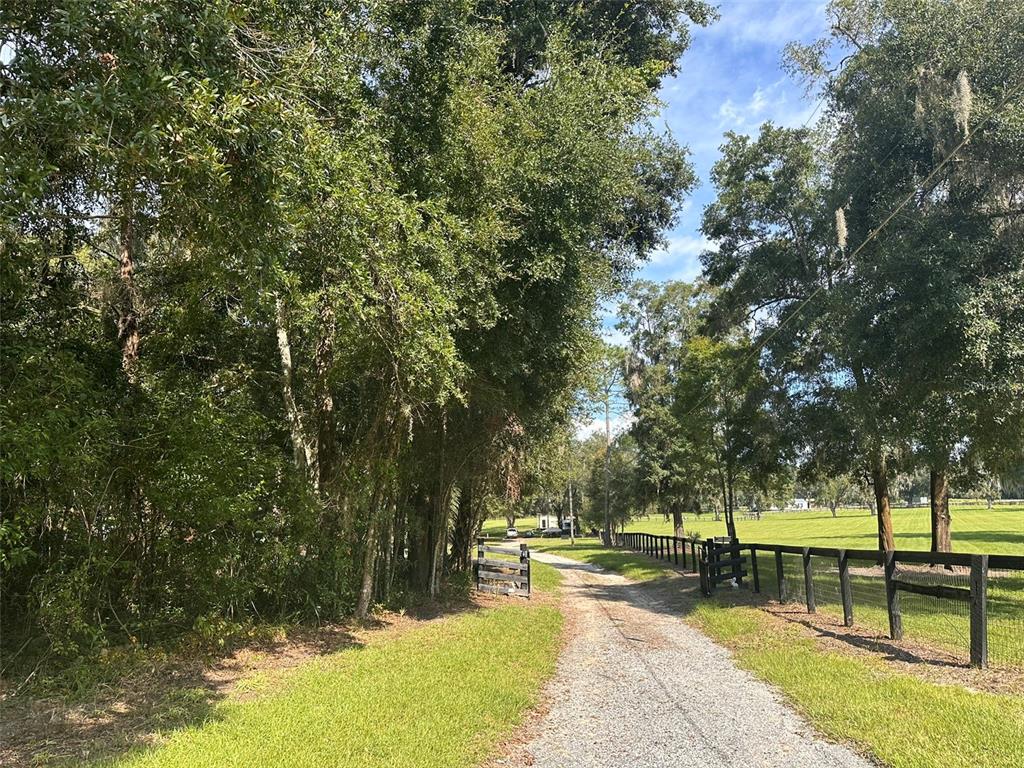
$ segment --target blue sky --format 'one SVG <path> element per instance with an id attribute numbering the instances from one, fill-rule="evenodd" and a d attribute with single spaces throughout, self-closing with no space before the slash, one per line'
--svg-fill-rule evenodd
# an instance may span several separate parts
<path id="1" fill-rule="evenodd" d="M 818 105 L 782 67 L 783 48 L 793 40 L 808 42 L 821 38 L 829 31 L 824 0 L 720 0 L 720 20 L 705 29 L 694 28 L 691 48 L 682 57 L 678 74 L 664 83 L 659 96 L 665 104 L 662 116 L 663 123 L 679 142 L 689 148 L 700 185 L 686 201 L 676 226 L 667 234 L 667 246 L 655 253 L 635 276 L 656 281 L 676 279 L 693 280 L 700 272 L 699 253 L 708 247 L 699 230 L 703 208 L 715 197 L 708 173 L 717 159 L 725 131 L 755 134 L 762 123 L 769 120 L 783 126 L 802 126 L 813 116 Z M 622 335 L 614 330 L 615 306 L 609 306 L 603 321 L 607 340 L 622 344 Z M 578 427 L 577 435 L 582 437 L 603 426 L 603 417 L 595 413 L 593 420 Z M 623 404 L 615 415 L 613 429 L 618 432 L 629 423 L 630 415 Z"/>
<path id="2" fill-rule="evenodd" d="M 664 83 L 659 97 L 664 101 L 663 122 L 679 142 L 689 147 L 700 185 L 686 203 L 676 227 L 668 234 L 668 247 L 658 252 L 637 276 L 653 280 L 681 279 L 692 280 L 700 271 L 698 255 L 707 245 L 699 231 L 703 207 L 715 197 L 708 175 L 718 156 L 723 134 L 730 130 L 753 135 L 767 119 L 784 126 L 802 126 L 815 111 L 816 101 L 805 96 L 803 86 L 782 69 L 783 47 L 792 40 L 806 42 L 823 37 L 828 29 L 824 2 L 817 0 L 722 0 L 720 7 L 721 20 L 705 29 L 694 28 L 691 48 L 682 56 L 679 74 Z"/>

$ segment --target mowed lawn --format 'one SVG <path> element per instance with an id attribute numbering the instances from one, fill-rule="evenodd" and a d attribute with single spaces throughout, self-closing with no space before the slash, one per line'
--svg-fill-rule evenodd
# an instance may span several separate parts
<path id="1" fill-rule="evenodd" d="M 254 700 L 228 700 L 218 705 L 202 724 L 163 734 L 160 745 L 92 763 L 113 768 L 200 768 L 204 767 L 273 768 L 383 768 L 393 766 L 467 768 L 483 763 L 537 701 L 540 687 L 554 670 L 563 618 L 551 601 L 529 602 L 520 598 L 502 598 L 505 604 L 429 622 L 420 627 L 312 660 L 271 684 L 247 686 L 256 693 Z M 535 563 L 535 585 L 541 590 L 552 590 L 560 579 L 553 567 Z"/>
<path id="2" fill-rule="evenodd" d="M 711 637 L 731 649 L 740 665 L 781 690 L 823 733 L 838 741 L 851 741 L 893 768 L 1020 768 L 1024 740 L 1024 697 L 970 690 L 956 685 L 941 685 L 890 670 L 880 659 L 845 654 L 823 649 L 796 628 L 752 607 L 724 605 L 714 599 L 700 602 L 689 619 Z"/>
<path id="3" fill-rule="evenodd" d="M 736 522 L 737 534 L 741 542 L 869 549 L 877 548 L 877 518 L 863 509 L 843 509 L 835 519 L 828 510 L 812 510 L 801 512 L 770 512 L 763 515 L 761 520 L 747 520 L 738 515 Z M 996 554 L 1024 554 L 1024 505 L 998 505 L 990 511 L 984 503 L 954 504 L 951 510 L 953 550 L 959 552 Z M 892 513 L 897 549 L 928 550 L 930 546 L 930 514 L 928 508 L 895 508 Z M 711 514 L 699 516 L 687 515 L 683 524 L 688 535 L 695 531 L 703 538 L 726 535 L 724 520 L 716 522 Z M 668 535 L 672 534 L 672 523 L 659 515 L 652 515 L 649 519 L 641 518 L 627 524 L 625 530 Z"/>

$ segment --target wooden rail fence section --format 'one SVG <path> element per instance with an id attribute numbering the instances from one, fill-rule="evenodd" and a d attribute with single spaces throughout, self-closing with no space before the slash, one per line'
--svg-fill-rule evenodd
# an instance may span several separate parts
<path id="1" fill-rule="evenodd" d="M 477 542 L 477 558 L 474 563 L 475 586 L 477 590 L 497 594 L 522 596 L 529 598 L 531 593 L 531 574 L 529 548 L 524 542 L 517 549 L 488 545 L 486 539 L 480 538 Z M 519 559 L 508 559 L 502 555 L 515 557 Z M 488 557 L 488 555 L 497 555 L 497 557 Z"/>
<path id="2" fill-rule="evenodd" d="M 851 560 L 883 567 L 890 639 L 903 639 L 903 626 L 899 593 L 904 592 L 968 603 L 970 619 L 970 661 L 973 666 L 984 667 L 988 663 L 987 590 L 989 569 L 1024 571 L 1024 556 L 929 552 L 902 550 L 878 551 L 752 543 L 742 544 L 736 539 L 711 539 L 701 542 L 694 539 L 634 532 L 616 534 L 613 543 L 687 568 L 687 551 L 689 551 L 690 571 L 699 573 L 702 592 L 710 596 L 718 584 L 735 579 L 738 585 L 748 575 L 746 559 L 741 553 L 748 552 L 753 592 L 761 593 L 757 552 L 772 553 L 780 603 L 789 599 L 783 569 L 783 555 L 799 555 L 802 561 L 806 607 L 809 613 L 816 613 L 812 558 L 827 558 L 837 565 L 845 626 L 854 626 L 854 609 L 849 566 Z M 919 583 L 897 575 L 899 564 L 960 567 L 969 569 L 969 587 Z"/>

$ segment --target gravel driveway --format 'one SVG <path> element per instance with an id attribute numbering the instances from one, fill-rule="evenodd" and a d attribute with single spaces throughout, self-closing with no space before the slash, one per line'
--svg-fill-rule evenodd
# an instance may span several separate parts
<path id="1" fill-rule="evenodd" d="M 526 740 L 497 764 L 551 768 L 606 768 L 714 766 L 827 768 L 835 766 L 869 768 L 872 764 L 842 746 L 831 744 L 818 735 L 767 686 L 735 666 L 728 652 L 679 619 L 675 611 L 626 578 L 565 558 L 537 552 L 533 558 L 557 566 L 563 574 L 570 638 L 559 660 L 558 672 L 545 690 L 549 710 L 527 729 Z"/>

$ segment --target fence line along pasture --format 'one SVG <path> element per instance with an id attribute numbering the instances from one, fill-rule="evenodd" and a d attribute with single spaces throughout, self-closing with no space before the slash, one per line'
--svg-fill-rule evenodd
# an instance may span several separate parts
<path id="1" fill-rule="evenodd" d="M 820 613 L 841 618 L 845 626 L 864 626 L 888 635 L 891 640 L 924 644 L 974 666 L 998 665 L 1024 667 L 1024 556 L 928 552 L 907 550 L 879 551 L 739 542 L 723 538 L 701 540 L 639 532 L 615 533 L 612 544 L 668 561 L 700 577 L 702 591 L 709 596 L 725 582 L 773 598 L 780 603 L 801 605 L 809 613 Z"/>

